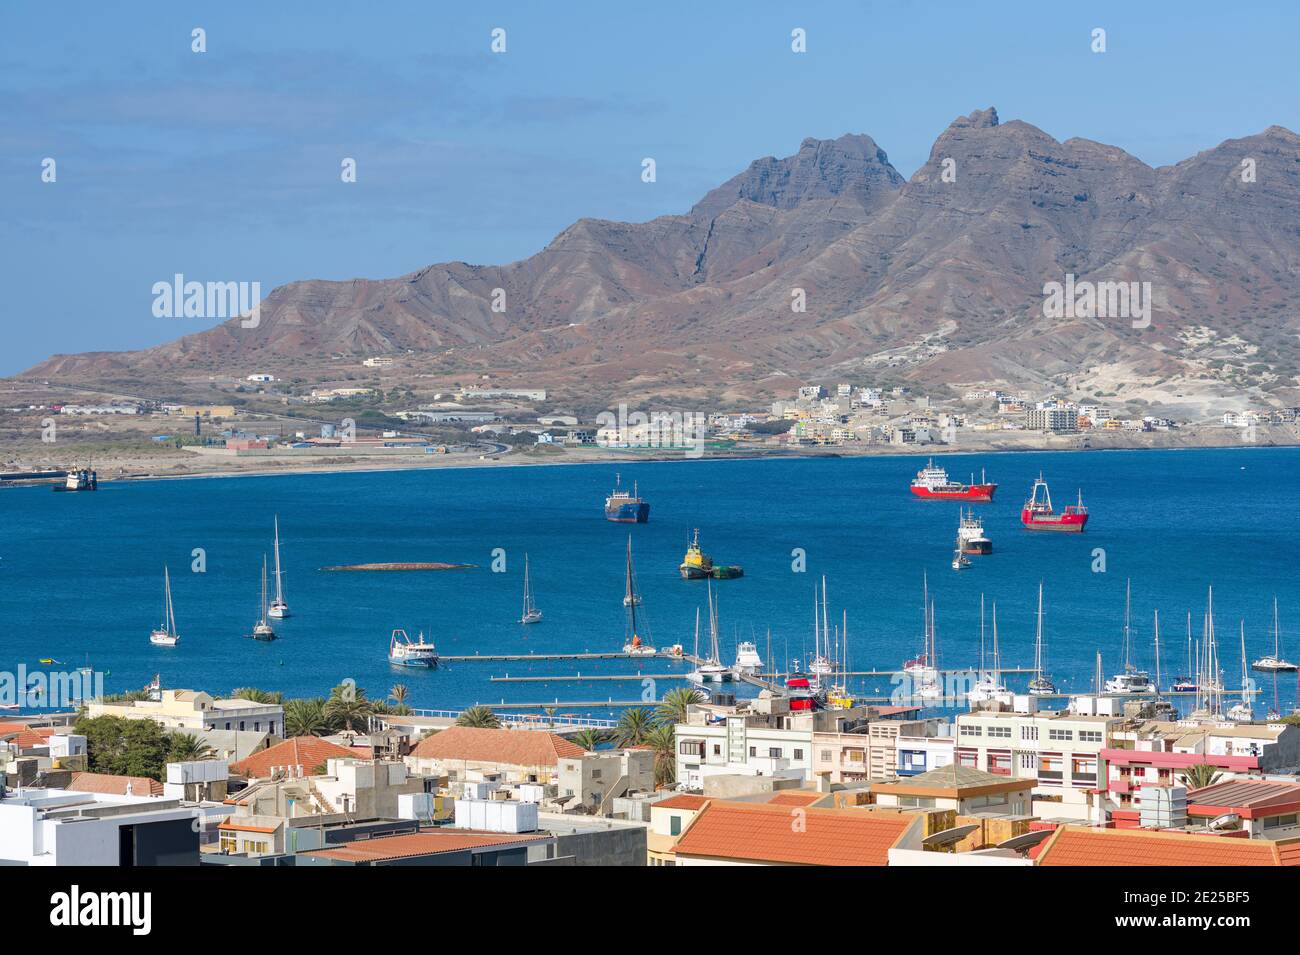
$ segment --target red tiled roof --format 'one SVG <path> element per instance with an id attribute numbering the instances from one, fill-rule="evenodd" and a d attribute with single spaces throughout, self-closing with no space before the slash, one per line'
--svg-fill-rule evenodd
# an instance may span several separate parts
<path id="1" fill-rule="evenodd" d="M 688 794 L 681 794 L 651 804 L 653 808 L 677 809 L 694 811 L 703 807 L 709 800 L 703 796 Z"/>
<path id="2" fill-rule="evenodd" d="M 803 791 L 784 791 L 775 793 L 765 802 L 769 805 L 776 805 L 793 807 L 808 806 L 822 799 L 825 794 Z"/>
<path id="3" fill-rule="evenodd" d="M 162 783 L 147 777 L 105 774 L 89 772 L 72 772 L 70 784 L 66 787 L 69 791 L 110 794 L 127 795 L 129 785 L 133 795 L 161 796 L 164 791 Z"/>
<path id="4" fill-rule="evenodd" d="M 1196 816 L 1215 816 L 1228 811 L 1236 812 L 1246 818 L 1257 818 L 1293 812 L 1300 808 L 1300 783 L 1263 780 L 1235 779 L 1188 792 L 1188 814 Z"/>
<path id="5" fill-rule="evenodd" d="M 557 735 L 536 730 L 509 730 L 452 726 L 423 739 L 410 753 L 414 757 L 448 760 L 464 760 L 526 767 L 545 766 L 556 766 L 560 758 L 580 758 L 587 753 L 582 747 Z"/>
<path id="6" fill-rule="evenodd" d="M 315 768 L 330 758 L 359 758 L 357 753 L 350 749 L 313 736 L 302 736 L 292 738 L 253 754 L 230 766 L 230 773 L 250 778 L 270 778 L 275 770 L 292 767 L 295 774 L 314 775 Z"/>
<path id="7" fill-rule="evenodd" d="M 377 862 L 479 848 L 521 845 L 551 837 L 539 834 L 515 834 L 489 833 L 465 830 L 445 830 L 404 834 L 350 843 L 333 848 L 307 851 L 303 855 L 356 863 Z"/>
<path id="8" fill-rule="evenodd" d="M 792 809 L 786 806 L 714 801 L 698 814 L 673 849 L 677 856 L 698 856 L 762 862 L 814 865 L 881 866 L 888 865 L 888 851 L 909 827 L 920 820 L 920 816 L 855 809 Z"/>
<path id="9" fill-rule="evenodd" d="M 1037 864 L 1043 866 L 1274 866 L 1298 864 L 1300 859 L 1283 860 L 1274 842 L 1162 831 L 1123 829 L 1093 829 L 1063 825 L 1045 844 L 1037 859 Z"/>
<path id="10" fill-rule="evenodd" d="M 48 741 L 48 735 L 32 729 L 23 723 L 5 723 L 0 725 L 0 739 L 5 739 L 13 742 L 22 750 L 47 745 Z"/>

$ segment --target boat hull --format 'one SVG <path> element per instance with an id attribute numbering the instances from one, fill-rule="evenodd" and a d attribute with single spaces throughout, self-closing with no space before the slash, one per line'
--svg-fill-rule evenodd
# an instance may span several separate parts
<path id="1" fill-rule="evenodd" d="M 951 500 L 969 502 L 979 502 L 983 503 L 992 502 L 998 484 L 987 484 L 963 485 L 959 489 L 951 490 L 938 490 L 923 486 L 911 485 L 911 493 L 919 499 L 928 500 Z"/>
<path id="2" fill-rule="evenodd" d="M 405 668 L 426 669 L 433 669 L 437 667 L 437 659 L 419 659 L 395 658 L 390 655 L 389 660 L 391 665 Z"/>
<path id="3" fill-rule="evenodd" d="M 961 552 L 965 555 L 987 555 L 992 553 L 992 544 L 990 540 L 986 539 L 964 540 L 961 547 Z"/>
<path id="4" fill-rule="evenodd" d="M 1088 513 L 1034 514 L 1027 508 L 1022 510 L 1021 518 L 1022 524 L 1027 530 L 1069 533 L 1079 533 L 1083 531 L 1089 517 Z"/>
<path id="5" fill-rule="evenodd" d="M 695 565 L 680 564 L 679 571 L 683 579 L 704 579 L 710 577 L 712 572 L 712 567 L 707 568 Z"/>
<path id="6" fill-rule="evenodd" d="M 648 502 L 641 501 L 639 502 L 606 502 L 604 513 L 607 521 L 619 523 L 647 523 L 650 510 Z"/>

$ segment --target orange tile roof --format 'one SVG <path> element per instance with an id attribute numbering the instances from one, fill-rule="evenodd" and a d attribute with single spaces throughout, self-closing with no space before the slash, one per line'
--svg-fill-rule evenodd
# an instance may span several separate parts
<path id="1" fill-rule="evenodd" d="M 230 773 L 250 778 L 270 778 L 274 770 L 290 767 L 304 775 L 314 774 L 315 768 L 330 758 L 358 758 L 358 754 L 350 749 L 313 736 L 303 736 L 292 738 L 253 754 L 230 766 Z"/>
<path id="2" fill-rule="evenodd" d="M 498 846 L 514 846 L 551 838 L 543 834 L 517 834 L 489 833 L 467 830 L 443 830 L 404 834 L 350 843 L 333 848 L 307 851 L 302 855 L 357 863 L 380 862 L 403 858 Z"/>
<path id="3" fill-rule="evenodd" d="M 162 796 L 164 789 L 162 783 L 147 777 L 105 774 L 89 772 L 72 772 L 70 784 L 66 787 L 69 791 L 110 794 L 127 795 L 128 785 L 134 795 Z"/>
<path id="4" fill-rule="evenodd" d="M 1038 866 L 1272 866 L 1300 863 L 1296 858 L 1284 862 L 1276 844 L 1270 841 L 1232 838 L 1164 831 L 1103 829 L 1063 826 L 1047 840 L 1037 859 Z"/>
<path id="5" fill-rule="evenodd" d="M 850 809 L 793 808 L 777 805 L 714 801 L 701 811 L 679 839 L 674 849 L 676 855 L 790 864 L 859 866 L 888 864 L 887 852 L 911 825 L 919 823 L 921 816 Z"/>
<path id="6" fill-rule="evenodd" d="M 802 806 L 808 806 L 822 799 L 826 794 L 804 791 L 785 791 L 775 793 L 765 802 L 769 805 L 775 805 L 795 807 Z"/>
<path id="7" fill-rule="evenodd" d="M 652 804 L 652 808 L 678 809 L 685 810 L 697 810 L 706 805 L 709 800 L 703 796 L 688 794 L 680 794 Z"/>
<path id="8" fill-rule="evenodd" d="M 425 738 L 411 752 L 412 757 L 463 760 L 518 766 L 556 766 L 560 758 L 580 758 L 586 754 L 586 750 L 574 743 L 557 735 L 536 730 L 507 730 L 453 726 Z"/>

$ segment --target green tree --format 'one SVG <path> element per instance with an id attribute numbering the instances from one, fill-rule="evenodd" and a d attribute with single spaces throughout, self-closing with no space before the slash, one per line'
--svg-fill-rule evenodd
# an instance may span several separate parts
<path id="1" fill-rule="evenodd" d="M 196 735 L 182 732 L 174 732 L 169 735 L 170 745 L 168 757 L 168 762 L 182 762 L 211 759 L 215 757 L 215 752 L 213 748 Z"/>
<path id="2" fill-rule="evenodd" d="M 461 726 L 479 728 L 500 728 L 500 721 L 496 714 L 487 706 L 477 705 L 468 708 L 460 714 L 456 721 L 456 725 Z"/>
<path id="3" fill-rule="evenodd" d="M 163 728 L 152 719 L 127 719 L 111 716 L 77 720 L 74 729 L 76 733 L 87 738 L 88 764 L 90 771 L 109 774 L 138 776 L 161 780 L 170 747 L 170 742 Z"/>
<path id="4" fill-rule="evenodd" d="M 395 715 L 409 715 L 412 710 L 408 703 L 409 689 L 405 684 L 397 684 L 390 688 L 388 700 L 392 705 L 388 711 Z"/>
<path id="5" fill-rule="evenodd" d="M 281 704 L 283 700 L 283 693 L 276 691 L 266 691 L 253 687 L 234 688 L 231 692 L 231 698 L 243 699 L 262 704 Z"/>
<path id="6" fill-rule="evenodd" d="M 672 725 L 685 722 L 688 706 L 703 702 L 704 696 L 699 690 L 690 687 L 674 688 L 666 692 L 655 710 L 656 719 L 661 723 L 666 723 Z"/>
<path id="7" fill-rule="evenodd" d="M 291 699 L 284 705 L 285 731 L 287 737 L 328 735 L 332 728 L 331 720 L 326 713 L 326 701 L 321 698 L 307 698 L 305 699 Z"/>
<path id="8" fill-rule="evenodd" d="M 675 725 L 668 723 L 660 723 L 649 730 L 645 737 L 645 743 L 655 751 L 655 761 L 654 768 L 656 785 L 661 787 L 673 785 L 676 781 L 676 754 Z"/>
<path id="9" fill-rule="evenodd" d="M 1221 773 L 1217 772 L 1207 761 L 1202 763 L 1195 764 L 1181 771 L 1180 775 L 1185 785 L 1192 790 L 1201 789 L 1216 784 L 1221 778 Z"/>
<path id="10" fill-rule="evenodd" d="M 645 707 L 635 707 L 624 710 L 620 717 L 613 736 L 618 746 L 623 747 L 640 745 L 645 742 L 646 736 L 654 724 L 653 710 Z"/>
<path id="11" fill-rule="evenodd" d="M 350 683 L 346 683 L 335 687 L 324 707 L 325 715 L 336 728 L 342 727 L 348 731 L 354 731 L 357 726 L 364 726 L 365 720 L 375 711 L 372 702 L 367 699 L 365 690 Z"/>
<path id="12" fill-rule="evenodd" d="M 592 728 L 587 728 L 571 736 L 573 741 L 584 749 L 590 751 L 596 750 L 600 744 L 606 740 L 606 734 L 600 730 Z"/>

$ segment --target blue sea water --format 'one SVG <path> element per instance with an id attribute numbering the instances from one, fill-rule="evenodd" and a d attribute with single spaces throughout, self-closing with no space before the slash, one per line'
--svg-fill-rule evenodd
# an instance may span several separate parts
<path id="1" fill-rule="evenodd" d="M 914 457 L 689 461 L 276 476 L 105 483 L 93 494 L 52 494 L 47 487 L 0 489 L 0 667 L 38 669 L 41 657 L 107 672 L 106 692 L 140 688 L 159 672 L 164 685 L 222 692 L 247 684 L 298 695 L 321 695 L 349 676 L 376 698 L 403 682 L 415 707 L 460 708 L 471 703 L 641 699 L 640 682 L 492 683 L 491 675 L 682 672 L 664 660 L 453 664 L 432 672 L 392 668 L 385 659 L 390 630 L 425 631 L 443 654 L 616 651 L 624 644 L 623 553 L 630 532 L 651 642 L 691 647 L 696 608 L 704 606 L 705 583 L 681 581 L 676 569 L 693 528 L 715 562 L 744 565 L 745 577 L 717 583 L 725 660 L 738 639 L 753 639 L 783 665 L 810 652 L 814 590 L 826 575 L 833 624 L 846 609 L 852 669 L 894 668 L 921 649 L 923 572 L 936 602 L 940 663 L 955 668 L 978 663 L 980 595 L 997 602 L 1004 666 L 1030 665 L 1037 583 L 1044 581 L 1047 668 L 1063 691 L 1088 689 L 1099 649 L 1108 675 L 1120 665 L 1125 580 L 1133 581 L 1134 662 L 1152 670 L 1152 611 L 1160 610 L 1164 680 L 1186 671 L 1186 614 L 1199 628 L 1210 583 L 1227 684 L 1239 685 L 1238 620 L 1245 620 L 1248 658 L 1271 649 L 1272 597 L 1280 598 L 1284 656 L 1300 656 L 1300 604 L 1289 559 L 1300 536 L 1300 510 L 1281 490 L 1300 467 L 1300 448 L 1247 448 L 1179 451 L 1097 451 L 941 457 L 951 476 L 963 480 L 983 468 L 1000 486 L 994 503 L 977 506 L 995 551 L 959 574 L 949 567 L 959 505 L 913 500 L 907 485 L 922 461 Z M 1049 480 L 1058 509 L 1081 491 L 1092 515 L 1084 535 L 1029 533 L 1018 525 L 1019 507 L 1040 470 Z M 274 623 L 282 639 L 265 645 L 246 638 L 256 617 L 262 556 L 270 553 L 274 515 L 280 519 L 286 594 L 295 616 Z M 652 504 L 648 525 L 606 523 L 601 508 L 618 469 Z M 479 565 L 474 570 L 331 574 L 323 566 L 380 561 L 443 561 Z M 146 637 L 160 617 L 162 566 L 170 567 L 181 645 L 153 648 Z M 525 552 L 543 623 L 518 626 Z M 851 683 L 860 694 L 889 693 L 889 679 L 872 677 Z M 1276 691 L 1285 712 L 1295 702 L 1296 677 L 1283 676 Z M 206 573 L 191 572 L 195 548 L 206 553 Z M 490 571 L 496 547 L 505 551 L 505 573 Z M 795 548 L 806 552 L 806 572 L 793 572 Z"/>

